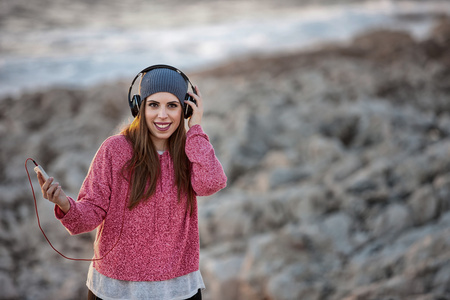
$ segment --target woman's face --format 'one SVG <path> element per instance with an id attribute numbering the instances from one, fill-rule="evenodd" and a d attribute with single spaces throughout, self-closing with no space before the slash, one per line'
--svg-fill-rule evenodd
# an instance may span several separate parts
<path id="1" fill-rule="evenodd" d="M 155 145 L 157 150 L 160 151 L 166 150 L 166 143 L 168 138 L 173 134 L 180 124 L 181 120 L 182 108 L 178 98 L 173 94 L 166 92 L 160 92 L 148 96 L 145 103 L 145 117 L 146 123 L 151 135 L 152 140 Z"/>

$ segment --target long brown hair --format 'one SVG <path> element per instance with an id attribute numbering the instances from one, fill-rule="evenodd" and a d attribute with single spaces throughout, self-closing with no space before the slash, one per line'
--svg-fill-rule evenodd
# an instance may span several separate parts
<path id="1" fill-rule="evenodd" d="M 131 124 L 120 132 L 131 142 L 133 149 L 133 154 L 130 160 L 123 166 L 122 171 L 124 176 L 131 173 L 131 182 L 129 203 L 128 207 L 130 210 L 137 206 L 140 202 L 148 199 L 155 193 L 157 182 L 161 173 L 161 168 L 157 151 L 152 141 L 150 132 L 145 121 L 145 115 L 146 99 L 144 99 L 138 114 Z M 168 151 L 172 158 L 176 184 L 178 189 L 178 200 L 180 203 L 182 195 L 187 195 L 187 205 L 186 209 L 192 214 L 194 209 L 195 195 L 191 185 L 190 172 L 191 168 L 190 163 L 185 152 L 186 132 L 184 125 L 184 113 L 182 109 L 180 125 L 168 139 Z"/>

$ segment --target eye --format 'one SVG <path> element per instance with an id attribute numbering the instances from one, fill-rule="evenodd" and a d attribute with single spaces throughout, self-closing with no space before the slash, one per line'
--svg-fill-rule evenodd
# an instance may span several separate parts
<path id="1" fill-rule="evenodd" d="M 170 108 L 177 108 L 178 106 L 178 104 L 176 103 L 169 103 L 168 106 Z"/>
<path id="2" fill-rule="evenodd" d="M 149 102 L 148 106 L 154 108 L 158 107 L 158 103 L 153 102 Z"/>

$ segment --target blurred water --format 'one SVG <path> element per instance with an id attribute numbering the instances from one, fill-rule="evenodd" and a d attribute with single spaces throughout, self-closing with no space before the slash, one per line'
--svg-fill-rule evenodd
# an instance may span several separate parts
<path id="1" fill-rule="evenodd" d="M 316 45 L 328 41 L 345 41 L 357 33 L 373 28 L 383 28 L 404 29 L 411 32 L 418 38 L 422 38 L 433 24 L 433 18 L 397 18 L 397 14 L 434 14 L 440 12 L 450 14 L 450 3 L 431 1 L 420 3 L 405 2 L 394 4 L 390 1 L 379 1 L 360 5 L 345 5 L 320 8 L 299 9 L 285 18 L 267 18 L 263 20 L 243 20 L 239 22 L 154 30 L 56 30 L 41 32 L 30 32 L 18 38 L 12 34 L 2 33 L 1 42 L 9 44 L 16 51 L 0 54 L 0 95 L 11 94 L 56 85 L 85 86 L 108 80 L 123 78 L 131 79 L 142 69 L 152 64 L 163 63 L 176 66 L 186 72 L 220 63 L 228 59 L 255 53 L 270 53 L 295 50 Z"/>

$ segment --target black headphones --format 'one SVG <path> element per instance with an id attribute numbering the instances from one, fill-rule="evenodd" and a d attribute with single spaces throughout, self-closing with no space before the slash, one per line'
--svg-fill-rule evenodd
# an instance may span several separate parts
<path id="1" fill-rule="evenodd" d="M 174 67 L 168 65 L 158 64 L 159 65 L 154 65 L 146 68 L 139 72 L 135 77 L 132 82 L 128 92 L 128 101 L 133 117 L 137 117 L 142 100 L 139 94 L 135 94 L 131 97 L 132 88 L 137 78 L 142 75 L 154 69 L 162 68 L 169 69 L 175 71 L 181 75 L 189 84 L 194 94 L 197 94 L 192 83 L 190 81 L 188 77 L 180 70 Z M 192 116 L 193 111 L 191 107 L 186 103 L 182 103 L 184 114 L 184 118 L 187 119 Z M 196 105 L 196 100 L 191 96 L 187 92 L 184 100 L 193 101 Z"/>

